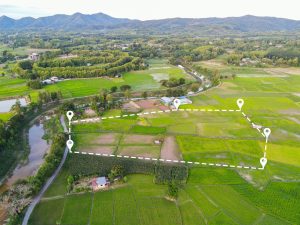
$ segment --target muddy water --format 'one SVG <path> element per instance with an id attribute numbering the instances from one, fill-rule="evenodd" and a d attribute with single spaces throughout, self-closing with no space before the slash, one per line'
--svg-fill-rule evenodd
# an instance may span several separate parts
<path id="1" fill-rule="evenodd" d="M 34 124 L 29 130 L 29 136 L 28 134 L 30 149 L 30 153 L 28 157 L 27 163 L 23 165 L 18 165 L 16 169 L 13 171 L 13 175 L 9 178 L 5 184 L 0 187 L 0 193 L 4 192 L 6 190 L 15 182 L 19 179 L 23 179 L 27 178 L 27 177 L 35 174 L 39 167 L 43 162 L 44 160 L 44 156 L 48 150 L 49 146 L 46 141 L 42 138 L 44 134 L 43 124 Z M 6 213 L 4 209 L 3 209 L 0 204 L 0 224 L 2 224 L 4 219 L 6 218 Z"/>
<path id="2" fill-rule="evenodd" d="M 27 177 L 35 174 L 39 167 L 43 162 L 44 160 L 44 156 L 48 150 L 49 146 L 46 141 L 42 138 L 44 134 L 43 124 L 34 124 L 29 130 L 29 134 L 28 139 L 29 137 L 30 152 L 27 163 L 24 165 L 19 165 L 14 171 L 12 176 L 6 182 L 7 186 L 10 186 L 19 179 L 23 179 Z"/>

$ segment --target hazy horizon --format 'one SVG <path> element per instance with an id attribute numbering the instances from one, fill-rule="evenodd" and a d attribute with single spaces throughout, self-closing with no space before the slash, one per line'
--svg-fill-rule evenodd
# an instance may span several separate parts
<path id="1" fill-rule="evenodd" d="M 62 14 L 71 15 L 77 12 L 84 14 L 93 14 L 101 12 L 116 18 L 127 18 L 132 19 L 147 20 L 171 18 L 200 18 L 217 17 L 221 18 L 228 17 L 238 17 L 247 15 L 273 17 L 284 18 L 296 20 L 300 20 L 300 15 L 298 12 L 297 1 L 293 0 L 286 0 L 283 5 L 281 1 L 264 0 L 266 1 L 256 0 L 230 0 L 226 1 L 216 0 L 205 1 L 199 0 L 185 0 L 183 5 L 183 1 L 159 0 L 146 1 L 136 0 L 127 0 L 129 1 L 113 0 L 108 1 L 102 0 L 78 0 L 74 3 L 69 0 L 53 0 L 49 1 L 27 0 L 1 0 L 0 7 L 0 16 L 4 15 L 16 19 L 27 17 L 32 17 L 36 18 L 58 14 Z"/>

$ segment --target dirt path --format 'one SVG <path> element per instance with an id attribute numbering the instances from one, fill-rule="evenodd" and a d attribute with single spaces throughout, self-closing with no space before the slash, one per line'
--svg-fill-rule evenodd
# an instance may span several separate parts
<path id="1" fill-rule="evenodd" d="M 174 136 L 169 136 L 165 138 L 163 145 L 161 149 L 161 158 L 164 159 L 174 160 L 178 160 L 182 159 L 182 156 L 180 152 Z"/>
<path id="2" fill-rule="evenodd" d="M 5 209 L 0 206 L 0 224 L 4 224 L 6 219 L 7 219 L 7 214 Z"/>

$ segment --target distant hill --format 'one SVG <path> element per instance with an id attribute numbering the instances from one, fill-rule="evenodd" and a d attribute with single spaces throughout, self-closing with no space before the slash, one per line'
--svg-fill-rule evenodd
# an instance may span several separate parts
<path id="1" fill-rule="evenodd" d="M 191 32 L 211 34 L 234 33 L 272 32 L 279 31 L 291 32 L 300 31 L 300 21 L 271 17 L 258 17 L 249 15 L 240 17 L 216 18 L 202 18 L 198 19 L 182 18 L 176 18 L 144 21 L 119 18 L 115 18 L 102 13 L 87 15 L 79 13 L 76 13 L 72 15 L 65 15 L 61 14 L 45 17 L 41 17 L 36 19 L 29 17 L 16 20 L 5 16 L 0 17 L 0 31 L 11 31 L 34 30 L 56 30 L 75 31 L 98 30 L 128 29 L 138 31 L 151 31 L 155 33 L 174 33 Z"/>

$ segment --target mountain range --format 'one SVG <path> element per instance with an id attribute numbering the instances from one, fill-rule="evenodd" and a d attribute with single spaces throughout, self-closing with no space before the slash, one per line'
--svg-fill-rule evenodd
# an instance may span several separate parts
<path id="1" fill-rule="evenodd" d="M 172 33 L 195 32 L 211 34 L 226 33 L 245 33 L 276 32 L 280 31 L 285 32 L 296 32 L 300 31 L 300 21 L 288 19 L 272 17 L 260 17 L 248 15 L 240 17 L 213 18 L 175 18 L 143 21 L 139 20 L 134 20 L 123 18 L 115 18 L 102 13 L 88 15 L 79 13 L 76 13 L 72 15 L 67 15 L 59 14 L 51 16 L 37 18 L 27 17 L 16 20 L 6 16 L 0 16 L 0 31 L 19 31 L 30 30 L 34 31 L 49 30 L 76 31 L 92 31 L 127 30 L 144 31 L 156 33 Z"/>

